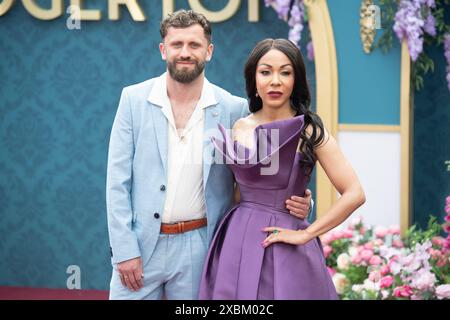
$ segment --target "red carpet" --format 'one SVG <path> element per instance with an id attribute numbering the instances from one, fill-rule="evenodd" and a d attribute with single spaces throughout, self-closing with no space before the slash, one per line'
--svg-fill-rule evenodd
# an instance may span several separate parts
<path id="1" fill-rule="evenodd" d="M 93 290 L 75 290 L 61 289 L 39 288 L 17 287 L 0 287 L 0 300 L 108 300 L 109 291 Z"/>

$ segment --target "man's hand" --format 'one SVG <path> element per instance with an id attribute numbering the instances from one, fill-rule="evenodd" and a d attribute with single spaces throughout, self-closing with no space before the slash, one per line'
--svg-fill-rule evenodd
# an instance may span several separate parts
<path id="1" fill-rule="evenodd" d="M 125 261 L 118 264 L 118 270 L 121 281 L 123 285 L 127 287 L 132 291 L 137 291 L 143 287 L 143 276 L 144 278 L 142 267 L 142 261 L 141 257 L 136 258 Z"/>
<path id="2" fill-rule="evenodd" d="M 305 197 L 292 196 L 290 199 L 286 200 L 286 207 L 290 212 L 293 216 L 298 217 L 296 218 L 304 219 L 308 216 L 309 210 L 311 203 L 311 199 L 312 195 L 311 191 L 308 188 L 305 192 Z"/>

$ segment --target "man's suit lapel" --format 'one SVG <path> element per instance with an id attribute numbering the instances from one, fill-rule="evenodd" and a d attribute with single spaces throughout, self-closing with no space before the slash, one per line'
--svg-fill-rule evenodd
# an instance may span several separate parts
<path id="1" fill-rule="evenodd" d="M 166 177 L 167 177 L 167 168 L 168 146 L 168 121 L 162 110 L 162 108 L 153 104 L 151 104 L 153 124 L 154 129 L 159 152 Z"/>
<path id="2" fill-rule="evenodd" d="M 217 131 L 217 126 L 219 122 L 220 116 L 220 109 L 217 104 L 205 108 L 204 136 L 203 149 L 203 186 L 205 190 L 213 160 L 214 148 L 211 141 L 211 137 L 213 132 Z"/>

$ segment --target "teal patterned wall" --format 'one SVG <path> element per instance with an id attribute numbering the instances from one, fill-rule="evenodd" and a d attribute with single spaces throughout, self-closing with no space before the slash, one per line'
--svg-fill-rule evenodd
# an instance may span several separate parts
<path id="1" fill-rule="evenodd" d="M 400 94 L 399 88 L 401 68 L 400 62 L 401 58 L 401 51 L 397 41 L 395 41 L 392 49 L 386 54 L 379 50 L 374 50 L 369 54 L 364 53 L 360 37 L 360 9 L 362 0 L 327 0 L 333 28 L 338 66 L 339 98 L 339 124 L 359 124 L 400 125 L 400 110 L 399 106 Z M 381 30 L 377 30 L 377 38 L 382 34 Z"/>
<path id="2" fill-rule="evenodd" d="M 20 1 L 0 20 L 0 285 L 47 287 L 66 287 L 66 270 L 69 265 L 78 265 L 81 270 L 81 288 L 86 289 L 108 289 L 111 270 L 105 208 L 105 184 L 107 153 L 110 132 L 122 87 L 159 75 L 165 68 L 158 50 L 162 0 L 140 1 L 147 18 L 146 22 L 133 22 L 126 10 L 122 10 L 122 19 L 115 22 L 107 20 L 107 0 L 84 1 L 86 8 L 102 9 L 102 21 L 82 22 L 80 30 L 68 30 L 66 26 L 67 14 L 55 20 L 45 21 L 35 19 L 24 10 Z M 242 70 L 245 59 L 256 42 L 267 37 L 287 37 L 288 26 L 279 20 L 272 9 L 264 7 L 261 0 L 260 23 L 247 22 L 247 2 L 243 1 L 242 7 L 231 20 L 213 25 L 214 58 L 206 68 L 209 80 L 240 96 L 244 95 L 243 74 Z M 214 1 L 202 1 L 210 10 L 217 10 L 224 7 L 226 0 Z M 311 87 L 315 88 L 313 64 L 307 63 Z M 176 9 L 188 7 L 187 1 L 176 1 Z M 37 1 L 40 5 L 49 7 L 51 1 Z"/>
<path id="3" fill-rule="evenodd" d="M 413 221 L 421 227 L 426 228 L 430 215 L 437 217 L 439 222 L 442 223 L 445 215 L 445 198 L 450 195 L 450 164 L 445 163 L 450 160 L 450 93 L 447 88 L 446 75 L 446 63 L 442 46 L 427 49 L 427 54 L 435 61 L 435 71 L 424 78 L 425 88 L 415 93 L 414 100 L 413 159 Z"/>

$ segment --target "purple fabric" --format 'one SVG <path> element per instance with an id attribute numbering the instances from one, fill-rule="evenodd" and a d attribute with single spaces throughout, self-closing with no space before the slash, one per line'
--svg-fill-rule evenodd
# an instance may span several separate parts
<path id="1" fill-rule="evenodd" d="M 322 248 L 319 238 L 314 239 L 304 245 L 291 245 L 283 243 L 276 243 L 265 249 L 260 244 L 268 234 L 261 231 L 264 227 L 275 226 L 292 229 L 305 229 L 309 225 L 307 221 L 298 219 L 292 216 L 285 207 L 285 200 L 294 195 L 303 196 L 309 181 L 299 163 L 301 155 L 297 150 L 303 123 L 303 116 L 298 116 L 290 119 L 277 121 L 258 126 L 255 130 L 255 146 L 250 149 L 231 141 L 220 125 L 224 141 L 213 139 L 216 149 L 230 167 L 240 188 L 241 202 L 227 213 L 218 228 L 207 255 L 201 281 L 199 299 L 246 299 L 250 300 L 265 299 L 337 299 L 336 291 L 326 267 Z M 258 139 L 258 135 L 262 129 L 279 129 L 280 144 L 266 157 L 258 157 L 257 161 L 252 161 L 252 152 L 262 147 L 270 151 L 271 143 L 264 145 Z M 279 155 L 279 169 L 275 175 L 260 175 L 260 169 L 270 164 L 263 164 L 264 159 L 274 159 Z"/>

